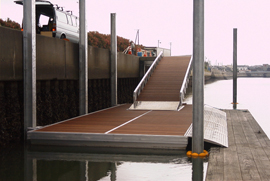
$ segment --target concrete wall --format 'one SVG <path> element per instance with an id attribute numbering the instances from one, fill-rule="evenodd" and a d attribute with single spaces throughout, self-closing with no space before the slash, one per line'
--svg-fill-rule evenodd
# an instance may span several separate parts
<path id="1" fill-rule="evenodd" d="M 37 35 L 37 125 L 40 126 L 57 122 L 77 116 L 79 113 L 79 95 L 78 76 L 79 48 L 77 44 L 58 39 Z M 4 27 L 0 27 L 0 125 L 1 129 L 0 134 L 0 146 L 16 141 L 23 140 L 23 113 L 23 67 L 22 32 Z M 110 76 L 110 54 L 109 50 L 91 47 L 89 47 L 88 62 L 89 81 L 88 82 L 88 113 L 109 107 L 111 103 Z M 131 55 L 126 55 L 119 52 L 118 55 L 118 103 L 132 103 L 132 93 L 139 81 L 139 57 Z"/>
<path id="2" fill-rule="evenodd" d="M 78 78 L 79 46 L 77 44 L 62 40 L 43 36 L 41 35 L 37 35 L 37 80 L 49 80 L 53 79 L 68 80 L 77 80 Z M 0 80 L 22 80 L 23 76 L 23 65 L 22 32 L 17 30 L 9 29 L 11 28 L 0 27 Z M 106 49 L 96 48 L 89 46 L 88 55 L 88 64 L 89 66 L 88 71 L 89 79 L 101 79 L 110 77 L 110 51 Z M 139 76 L 139 57 L 124 54 L 120 52 L 118 54 L 118 78 L 134 78 Z"/>
<path id="3" fill-rule="evenodd" d="M 37 125 L 41 126 L 50 124 L 71 118 L 79 115 L 79 91 L 78 80 L 38 80 L 36 85 L 37 87 Z M 23 80 L 18 81 L 0 81 L 0 147 L 5 144 L 18 141 L 23 140 L 23 123 L 24 125 L 23 116 L 24 112 L 23 97 Z M 90 79 L 88 85 L 88 113 L 110 107 L 111 103 L 110 91 L 110 79 Z M 132 103 L 132 93 L 139 81 L 139 78 L 118 78 L 118 104 L 128 103 Z"/>
<path id="4" fill-rule="evenodd" d="M 0 80 L 12 80 L 21 79 L 22 77 L 22 72 L 23 68 L 22 61 L 22 34 L 19 30 L 14 30 L 0 26 Z"/>

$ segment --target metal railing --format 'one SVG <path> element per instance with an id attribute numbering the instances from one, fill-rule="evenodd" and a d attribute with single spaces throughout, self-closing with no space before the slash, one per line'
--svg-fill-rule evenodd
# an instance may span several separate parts
<path id="1" fill-rule="evenodd" d="M 186 90 L 188 86 L 190 74 L 192 68 L 192 64 L 193 58 L 192 55 L 186 72 L 186 73 L 181 87 L 179 97 L 180 97 L 180 101 L 177 109 L 179 109 L 183 102 L 185 96 Z"/>
<path id="2" fill-rule="evenodd" d="M 138 106 L 137 105 L 136 102 L 137 98 L 140 94 L 146 84 L 151 76 L 156 67 L 163 56 L 163 52 L 162 50 L 151 65 L 150 67 L 140 82 L 136 88 L 133 93 L 133 97 L 134 107 Z"/>

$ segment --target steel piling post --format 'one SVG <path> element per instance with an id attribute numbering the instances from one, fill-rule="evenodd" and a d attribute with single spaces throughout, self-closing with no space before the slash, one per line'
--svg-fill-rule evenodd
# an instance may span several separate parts
<path id="1" fill-rule="evenodd" d="M 117 105 L 117 43 L 116 26 L 116 15 L 115 13 L 111 13 L 111 106 L 113 106 Z"/>
<path id="2" fill-rule="evenodd" d="M 192 142 L 192 152 L 198 153 L 202 153 L 204 148 L 204 0 L 193 0 L 193 11 L 193 78 L 192 82 L 193 86 L 193 121 Z"/>
<path id="3" fill-rule="evenodd" d="M 233 109 L 237 109 L 237 30 L 235 27 L 233 30 Z"/>
<path id="4" fill-rule="evenodd" d="M 80 26 L 79 39 L 79 113 L 80 115 L 87 114 L 88 112 L 88 44 L 87 40 L 86 21 L 86 7 L 85 0 L 79 0 L 79 22 Z"/>
<path id="5" fill-rule="evenodd" d="M 24 139 L 27 140 L 27 134 L 28 128 L 36 128 L 36 25 L 35 0 L 23 0 L 23 24 L 24 28 L 23 35 L 23 54 L 24 76 Z"/>

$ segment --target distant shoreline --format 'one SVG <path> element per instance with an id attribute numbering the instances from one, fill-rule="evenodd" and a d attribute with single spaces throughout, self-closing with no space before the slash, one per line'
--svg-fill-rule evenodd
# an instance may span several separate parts
<path id="1" fill-rule="evenodd" d="M 214 70 L 210 72 L 206 71 L 204 72 L 205 78 L 205 84 L 211 83 L 220 80 L 228 80 L 233 79 L 233 72 L 223 72 L 219 70 Z M 259 78 L 270 78 L 270 70 L 269 72 L 265 71 L 266 72 L 261 72 L 257 71 L 259 72 L 246 72 L 238 73 L 237 76 L 239 78 L 256 78 L 254 77 Z M 192 87 L 192 76 L 191 74 L 189 81 L 189 87 Z"/>

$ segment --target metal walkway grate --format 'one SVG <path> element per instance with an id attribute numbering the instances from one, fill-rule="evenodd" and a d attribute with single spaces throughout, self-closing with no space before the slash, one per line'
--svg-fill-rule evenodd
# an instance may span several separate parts
<path id="1" fill-rule="evenodd" d="M 228 147 L 228 135 L 227 126 L 226 113 L 222 111 L 215 108 L 209 107 L 210 106 L 205 106 L 204 109 L 204 140 L 207 142 L 219 145 L 226 147 Z M 185 136 L 190 137 L 192 137 L 192 123 L 191 125 L 185 134 Z"/>

